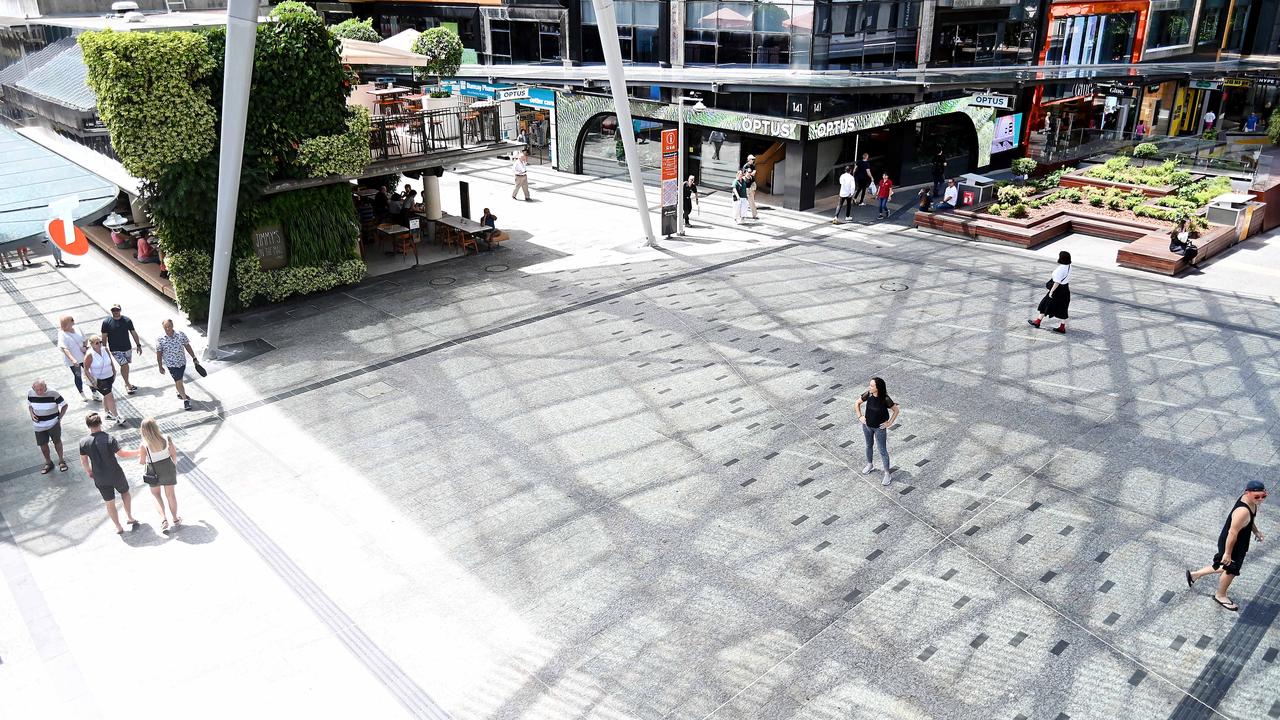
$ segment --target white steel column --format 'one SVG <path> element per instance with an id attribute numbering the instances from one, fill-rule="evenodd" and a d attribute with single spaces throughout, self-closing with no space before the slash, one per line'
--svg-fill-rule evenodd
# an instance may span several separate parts
<path id="1" fill-rule="evenodd" d="M 613 0 L 592 0 L 595 12 L 617 117 L 617 132 L 622 133 L 624 151 L 646 242 L 652 245 L 655 241 L 641 174 L 641 170 L 620 51 Z"/>
<path id="2" fill-rule="evenodd" d="M 250 88 L 254 59 L 258 6 L 257 0 L 230 0 L 228 7 L 228 27 L 225 47 L 223 96 L 215 235 L 208 321 L 206 359 L 217 358 L 233 247 Z"/>

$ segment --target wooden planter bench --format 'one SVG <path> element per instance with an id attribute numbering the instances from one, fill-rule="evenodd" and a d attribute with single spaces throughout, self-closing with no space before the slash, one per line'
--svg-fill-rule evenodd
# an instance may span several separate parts
<path id="1" fill-rule="evenodd" d="M 1089 206 L 1059 209 L 1049 216 L 1035 220 L 1006 218 L 967 211 L 957 211 L 938 213 L 917 211 L 914 218 L 916 227 L 926 228 L 950 235 L 1026 248 L 1031 248 L 1071 233 L 1079 233 L 1126 242 L 1117 252 L 1117 263 L 1122 266 L 1170 275 L 1175 275 L 1188 267 L 1184 259 L 1168 250 L 1169 238 L 1167 231 L 1111 217 L 1095 217 L 1084 214 Z M 1197 241 L 1199 263 L 1230 247 L 1236 239 L 1235 228 L 1212 224 Z"/>

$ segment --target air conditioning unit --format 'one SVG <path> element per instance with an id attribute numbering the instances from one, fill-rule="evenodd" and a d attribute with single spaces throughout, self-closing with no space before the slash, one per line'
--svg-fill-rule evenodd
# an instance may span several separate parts
<path id="1" fill-rule="evenodd" d="M 111 11 L 117 16 L 122 17 L 131 11 L 135 12 L 139 10 L 137 3 L 130 0 L 119 0 L 111 4 Z"/>

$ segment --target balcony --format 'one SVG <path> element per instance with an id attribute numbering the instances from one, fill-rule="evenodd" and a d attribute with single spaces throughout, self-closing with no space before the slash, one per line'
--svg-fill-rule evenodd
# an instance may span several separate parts
<path id="1" fill-rule="evenodd" d="M 432 155 L 453 150 L 464 151 L 505 144 L 500 137 L 499 124 L 499 109 L 496 105 L 480 107 L 474 105 L 469 107 L 448 108 L 377 116 L 372 119 L 370 145 L 373 162 Z"/>

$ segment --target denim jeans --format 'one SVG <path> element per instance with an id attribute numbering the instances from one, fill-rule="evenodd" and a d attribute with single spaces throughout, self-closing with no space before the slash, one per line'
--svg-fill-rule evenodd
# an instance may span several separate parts
<path id="1" fill-rule="evenodd" d="M 862 425 L 866 447 L 866 459 L 869 464 L 874 464 L 873 457 L 873 447 L 878 445 L 879 452 L 883 465 L 883 469 L 887 472 L 891 468 L 887 445 L 887 430 L 884 428 L 873 428 L 866 425 Z"/>
<path id="2" fill-rule="evenodd" d="M 83 394 L 83 388 L 82 367 L 80 363 L 75 365 L 69 366 L 69 369 L 72 373 L 74 379 L 74 383 L 79 393 Z"/>
<path id="3" fill-rule="evenodd" d="M 882 196 L 879 200 L 879 212 L 888 214 L 889 204 L 889 199 Z"/>

